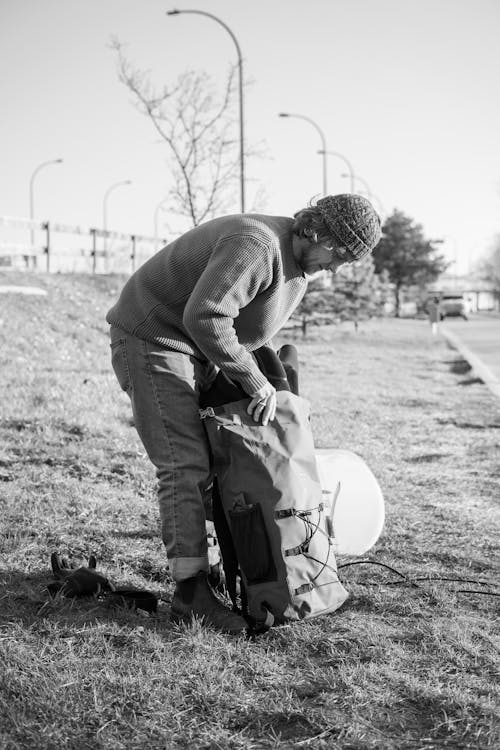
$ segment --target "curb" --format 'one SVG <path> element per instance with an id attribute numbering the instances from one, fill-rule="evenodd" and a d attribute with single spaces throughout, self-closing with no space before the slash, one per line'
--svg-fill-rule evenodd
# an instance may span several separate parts
<path id="1" fill-rule="evenodd" d="M 440 333 L 453 348 L 457 349 L 470 365 L 475 373 L 491 391 L 494 395 L 500 398 L 500 382 L 490 369 L 485 365 L 479 357 L 471 352 L 455 334 L 444 330 L 441 326 Z"/>
<path id="2" fill-rule="evenodd" d="M 47 291 L 38 287 L 30 286 L 1 285 L 0 286 L 0 293 L 16 293 L 28 295 L 34 295 L 45 296 L 47 295 Z"/>

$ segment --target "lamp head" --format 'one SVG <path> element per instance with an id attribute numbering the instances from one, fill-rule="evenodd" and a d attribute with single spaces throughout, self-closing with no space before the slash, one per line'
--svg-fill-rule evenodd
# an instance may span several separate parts
<path id="1" fill-rule="evenodd" d="M 165 13 L 170 16 L 173 15 L 177 15 L 181 13 L 181 11 L 177 9 L 172 9 L 174 10 L 168 11 Z"/>
<path id="2" fill-rule="evenodd" d="M 279 117 L 288 117 L 290 116 L 289 113 L 282 113 L 284 112 L 278 114 Z"/>

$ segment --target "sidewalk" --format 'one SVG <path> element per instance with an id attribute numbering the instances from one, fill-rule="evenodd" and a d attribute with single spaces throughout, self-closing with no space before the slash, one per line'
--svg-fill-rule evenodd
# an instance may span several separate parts
<path id="1" fill-rule="evenodd" d="M 440 326 L 441 334 L 453 348 L 457 349 L 470 365 L 475 373 L 496 396 L 500 398 L 500 317 L 496 315 L 477 314 L 468 321 L 456 320 L 445 320 Z"/>

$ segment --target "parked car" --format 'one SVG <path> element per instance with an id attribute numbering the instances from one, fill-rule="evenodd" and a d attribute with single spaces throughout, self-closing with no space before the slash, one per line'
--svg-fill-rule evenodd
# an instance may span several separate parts
<path id="1" fill-rule="evenodd" d="M 443 293 L 440 300 L 440 315 L 441 321 L 447 317 L 461 317 L 465 320 L 468 320 L 468 316 L 470 312 L 470 303 L 463 293 Z"/>

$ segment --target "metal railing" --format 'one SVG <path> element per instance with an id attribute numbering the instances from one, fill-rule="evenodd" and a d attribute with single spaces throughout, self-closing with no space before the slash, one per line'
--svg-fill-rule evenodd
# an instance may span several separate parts
<path id="1" fill-rule="evenodd" d="M 20 267 L 40 269 L 40 261 L 44 261 L 45 271 L 83 271 L 95 273 L 122 272 L 134 271 L 137 266 L 157 251 L 167 240 L 160 238 L 64 224 L 58 222 L 40 221 L 23 218 L 0 216 L 0 229 L 3 235 L 26 229 L 35 238 L 35 242 L 20 243 L 3 237 L 0 243 L 0 268 Z M 66 241 L 62 243 L 55 235 L 71 236 L 71 242 Z M 99 248 L 99 239 L 108 240 L 103 250 Z"/>

